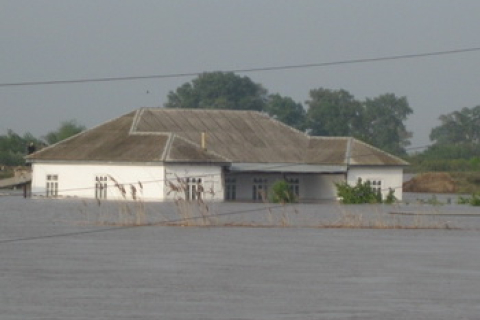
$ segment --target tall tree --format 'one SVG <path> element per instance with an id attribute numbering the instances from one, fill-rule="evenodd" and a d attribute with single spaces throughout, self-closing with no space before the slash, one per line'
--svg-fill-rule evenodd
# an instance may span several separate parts
<path id="1" fill-rule="evenodd" d="M 65 121 L 61 123 L 59 128 L 55 131 L 51 131 L 44 136 L 45 141 L 49 144 L 53 144 L 63 140 L 81 132 L 85 130 L 85 126 L 78 124 L 76 120 L 68 120 L 70 121 Z"/>
<path id="2" fill-rule="evenodd" d="M 407 131 L 406 127 L 404 123 L 409 115 L 413 113 L 407 101 L 406 97 L 398 97 L 391 93 L 387 93 L 372 99 L 367 98 L 364 104 L 364 111 L 363 130 L 360 138 L 368 143 L 391 153 L 398 155 L 406 155 L 406 147 L 410 144 L 411 132 Z"/>
<path id="3" fill-rule="evenodd" d="M 307 117 L 307 126 L 312 135 L 325 136 L 355 136 L 359 131 L 362 121 L 362 108 L 361 103 L 354 98 L 347 90 L 333 90 L 322 88 L 310 90 L 310 100 L 305 101 L 308 106 Z"/>
<path id="4" fill-rule="evenodd" d="M 174 91 L 170 91 L 168 95 L 168 101 L 163 105 L 168 108 L 188 108 L 223 109 L 246 110 L 255 110 L 260 111 L 265 108 L 267 97 L 267 90 L 263 88 L 260 84 L 254 83 L 249 77 L 242 77 L 230 72 L 207 72 L 201 74 L 190 83 L 185 83 Z"/>
<path id="5" fill-rule="evenodd" d="M 348 91 L 319 88 L 310 91 L 310 98 L 307 102 L 309 108 L 307 112 L 307 123 L 312 135 L 329 136 L 352 136 L 388 152 L 398 155 L 406 155 L 405 148 L 410 144 L 411 132 L 407 131 L 404 123 L 408 116 L 413 112 L 408 103 L 406 97 L 398 97 L 391 93 L 384 94 L 372 99 L 368 98 L 362 102 L 355 99 Z"/>
<path id="6" fill-rule="evenodd" d="M 441 124 L 431 130 L 430 139 L 439 145 L 456 144 L 480 144 L 480 105 L 472 108 L 464 108 L 459 111 L 455 111 L 449 114 L 439 116 Z"/>
<path id="7" fill-rule="evenodd" d="M 278 94 L 273 94 L 275 95 L 270 95 L 267 103 L 265 107 L 265 111 L 271 116 L 280 121 L 299 130 L 303 131 L 305 128 L 305 119 L 306 114 L 305 110 L 301 104 L 296 102 L 290 97 L 283 97 Z"/>

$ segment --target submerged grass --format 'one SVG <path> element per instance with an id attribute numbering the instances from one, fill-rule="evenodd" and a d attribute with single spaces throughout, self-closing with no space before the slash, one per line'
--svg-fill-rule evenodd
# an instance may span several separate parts
<path id="1" fill-rule="evenodd" d="M 322 204 L 318 204 L 319 212 L 305 214 L 299 208 L 301 204 L 284 203 L 280 204 L 271 204 L 265 196 L 263 199 L 264 209 L 256 208 L 252 210 L 225 212 L 218 212 L 213 190 L 205 190 L 201 183 L 196 186 L 194 199 L 188 199 L 188 185 L 184 179 L 178 178 L 175 183 L 169 182 L 169 193 L 173 193 L 173 207 L 176 213 L 174 217 L 171 212 L 163 212 L 159 208 L 147 214 L 145 203 L 142 199 L 143 189 L 141 183 L 125 187 L 112 177 L 109 177 L 122 196 L 116 203 L 116 210 L 111 201 L 107 205 L 98 199 L 96 209 L 90 208 L 87 202 L 83 200 L 83 207 L 79 210 L 86 224 L 117 226 L 144 226 L 148 225 L 192 227 L 222 227 L 277 228 L 299 227 L 308 228 L 378 229 L 456 229 L 451 221 L 439 221 L 431 218 L 436 214 L 430 214 L 426 212 L 402 214 L 397 205 L 346 205 L 336 202 L 336 215 L 322 213 Z M 434 210 L 438 210 L 438 206 L 428 206 Z M 397 213 L 391 211 L 396 209 Z"/>

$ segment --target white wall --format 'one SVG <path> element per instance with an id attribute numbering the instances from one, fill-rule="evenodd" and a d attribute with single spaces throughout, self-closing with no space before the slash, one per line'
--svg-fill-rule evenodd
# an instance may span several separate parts
<path id="1" fill-rule="evenodd" d="M 165 165 L 165 180 L 164 199 L 169 200 L 173 200 L 177 198 L 185 199 L 185 195 L 184 190 L 175 191 L 175 188 L 182 186 L 178 179 L 185 181 L 185 178 L 190 178 L 201 179 L 204 190 L 202 197 L 206 200 L 224 200 L 223 171 L 221 166 L 210 166 L 206 165 L 202 166 L 186 165 Z M 171 183 L 175 187 L 171 188 Z"/>
<path id="2" fill-rule="evenodd" d="M 345 181 L 345 174 L 332 174 L 310 173 L 289 173 L 285 174 L 275 173 L 237 173 L 229 176 L 236 178 L 237 186 L 237 200 L 242 201 L 252 201 L 253 192 L 252 187 L 254 178 L 264 178 L 268 180 L 268 188 L 270 192 L 273 184 L 278 180 L 286 178 L 299 178 L 299 201 L 336 200 L 336 193 L 335 182 Z"/>
<path id="3" fill-rule="evenodd" d="M 309 174 L 304 174 L 304 185 L 302 189 L 304 189 L 303 197 L 305 201 L 328 200 L 336 200 L 337 194 L 335 183 L 345 181 L 345 174 L 324 174 L 313 173 Z"/>
<path id="4" fill-rule="evenodd" d="M 398 200 L 402 200 L 403 192 L 402 188 L 403 180 L 403 168 L 393 167 L 381 167 L 377 168 L 373 167 L 351 167 L 348 172 L 347 181 L 350 185 L 355 185 L 360 177 L 362 181 L 371 180 L 369 181 L 379 180 L 383 183 L 381 184 L 382 190 L 382 196 L 385 197 L 388 193 L 390 187 L 395 191 L 394 195 Z"/>
<path id="5" fill-rule="evenodd" d="M 32 176 L 32 196 L 44 196 L 46 193 L 46 179 L 47 175 L 58 175 L 58 193 L 59 197 L 77 196 L 83 198 L 95 198 L 95 176 L 110 176 L 125 187 L 127 199 L 132 199 L 131 184 L 137 189 L 137 196 L 146 201 L 157 201 L 163 199 L 164 191 L 164 168 L 160 165 L 121 165 L 99 164 L 67 164 L 51 163 L 47 164 L 43 163 L 34 163 L 32 166 L 33 171 Z M 122 195 L 118 188 L 112 180 L 108 178 L 107 194 L 107 198 L 112 200 L 123 199 Z"/>
<path id="6" fill-rule="evenodd" d="M 83 164 L 33 163 L 32 194 L 36 196 L 44 196 L 46 192 L 46 177 L 50 174 L 58 175 L 58 181 L 59 197 L 76 196 L 84 198 L 95 198 L 95 176 L 111 176 L 120 184 L 124 185 L 127 199 L 132 198 L 130 185 L 134 185 L 137 190 L 137 196 L 146 201 L 153 201 L 172 200 L 179 196 L 184 198 L 184 193 L 179 194 L 170 188 L 168 181 L 178 185 L 177 178 L 201 178 L 205 190 L 204 199 L 219 200 L 224 200 L 224 180 L 222 167 L 218 166 L 167 165 L 120 165 L 98 164 Z M 336 198 L 335 182 L 345 181 L 345 174 L 326 174 L 310 173 L 295 174 L 285 174 L 289 178 L 299 178 L 300 188 L 300 201 L 332 200 Z M 347 177 L 347 183 L 354 185 L 360 177 L 364 180 L 381 180 L 384 197 L 390 188 L 394 189 L 396 198 L 402 200 L 402 184 L 403 168 L 386 168 L 354 167 L 349 170 Z M 274 182 L 284 178 L 284 174 L 276 173 L 238 173 L 233 175 L 237 180 L 236 199 L 240 201 L 252 201 L 252 184 L 254 178 L 267 178 L 270 191 Z M 108 179 L 107 198 L 112 200 L 123 199 L 122 195 L 119 191 L 114 182 Z"/>

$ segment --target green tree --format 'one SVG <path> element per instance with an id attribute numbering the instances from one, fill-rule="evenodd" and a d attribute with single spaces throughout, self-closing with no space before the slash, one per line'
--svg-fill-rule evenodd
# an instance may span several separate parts
<path id="1" fill-rule="evenodd" d="M 189 108 L 194 109 L 198 108 L 211 109 L 255 110 L 260 111 L 264 110 L 267 99 L 267 90 L 263 88 L 260 84 L 254 83 L 249 77 L 242 77 L 230 72 L 207 72 L 201 74 L 191 82 L 185 83 L 174 91 L 170 91 L 168 95 L 168 101 L 163 105 L 168 108 Z"/>
<path id="2" fill-rule="evenodd" d="M 310 100 L 305 101 L 308 106 L 307 117 L 307 126 L 312 135 L 321 136 L 356 136 L 360 129 L 362 124 L 363 110 L 360 102 L 355 99 L 354 96 L 345 90 L 334 90 L 319 88 L 310 91 Z"/>
<path id="3" fill-rule="evenodd" d="M 27 153 L 27 148 L 29 143 L 32 143 L 39 148 L 42 144 L 39 140 L 33 137 L 30 133 L 26 133 L 23 137 L 19 135 L 12 130 L 8 130 L 6 135 L 0 135 L 0 164 L 10 166 L 25 165 L 24 157 Z"/>
<path id="4" fill-rule="evenodd" d="M 391 93 L 384 94 L 372 99 L 368 98 L 362 102 L 355 99 L 348 91 L 319 88 L 310 91 L 310 99 L 306 102 L 309 106 L 306 123 L 312 135 L 327 136 L 352 136 L 388 152 L 401 156 L 406 155 L 406 147 L 410 144 L 411 132 L 407 131 L 404 123 L 408 116 L 413 112 L 408 103 L 406 97 L 397 97 Z"/>
<path id="5" fill-rule="evenodd" d="M 409 162 L 413 164 L 415 171 L 477 171 L 480 169 L 479 165 L 480 143 L 480 105 L 472 108 L 465 108 L 439 117 L 441 124 L 431 130 L 430 139 L 435 142 L 424 151 L 410 156 Z"/>
<path id="6" fill-rule="evenodd" d="M 305 124 L 306 114 L 305 110 L 301 104 L 295 102 L 292 98 L 288 97 L 283 97 L 278 94 L 273 94 L 275 95 L 270 95 L 267 103 L 265 107 L 265 111 L 271 116 L 280 121 L 299 130 L 303 131 L 305 128 Z"/>
<path id="7" fill-rule="evenodd" d="M 455 111 L 449 114 L 439 116 L 441 124 L 431 130 L 430 137 L 431 140 L 440 145 L 453 144 L 465 144 L 463 143 L 479 145 L 480 140 L 480 105 L 473 108 L 464 108 L 459 111 Z"/>
<path id="8" fill-rule="evenodd" d="M 55 131 L 51 131 L 44 136 L 44 140 L 49 144 L 53 144 L 68 138 L 85 130 L 85 126 L 78 124 L 76 120 L 70 120 L 61 123 L 59 128 Z"/>
<path id="9" fill-rule="evenodd" d="M 364 113 L 362 131 L 358 137 L 362 140 L 388 152 L 398 155 L 406 155 L 406 147 L 410 145 L 411 132 L 407 131 L 406 127 L 404 123 L 409 115 L 413 113 L 407 101 L 406 97 L 398 97 L 391 93 L 387 93 L 372 99 L 367 98 L 364 104 Z"/>

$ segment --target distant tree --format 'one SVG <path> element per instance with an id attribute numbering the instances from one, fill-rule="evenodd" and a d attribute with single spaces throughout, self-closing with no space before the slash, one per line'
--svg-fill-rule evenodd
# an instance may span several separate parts
<path id="1" fill-rule="evenodd" d="M 306 123 L 312 135 L 325 136 L 352 136 L 388 152 L 398 155 L 406 155 L 406 147 L 410 144 L 411 132 L 407 131 L 404 123 L 408 116 L 413 112 L 408 103 L 406 97 L 397 97 L 391 93 L 384 94 L 372 99 L 368 98 L 362 102 L 357 100 L 348 91 L 319 88 L 310 91 L 310 99 L 306 102 L 308 107 Z"/>
<path id="2" fill-rule="evenodd" d="M 388 152 L 398 155 L 406 155 L 406 147 L 410 145 L 410 140 L 412 133 L 407 130 L 404 123 L 409 115 L 413 113 L 407 101 L 406 97 L 398 97 L 391 93 L 387 93 L 372 99 L 367 98 L 364 104 L 363 130 L 359 136 L 362 140 Z"/>
<path id="3" fill-rule="evenodd" d="M 362 116 L 363 110 L 360 102 L 355 99 L 347 90 L 333 90 L 322 88 L 310 90 L 310 100 L 305 101 L 308 106 L 307 115 L 307 126 L 312 135 L 321 136 L 356 136 L 360 129 L 362 124 Z"/>
<path id="4" fill-rule="evenodd" d="M 420 153 L 410 156 L 409 162 L 412 163 L 417 171 L 476 171 L 480 170 L 480 157 L 480 105 L 472 108 L 465 108 L 439 117 L 441 124 L 431 130 L 430 139 L 435 143 Z"/>
<path id="5" fill-rule="evenodd" d="M 48 133 L 44 136 L 44 140 L 49 144 L 53 144 L 68 138 L 85 130 L 85 126 L 78 124 L 76 120 L 70 120 L 61 123 L 60 127 L 56 130 Z"/>
<path id="6" fill-rule="evenodd" d="M 473 108 L 464 108 L 459 111 L 456 111 L 439 117 L 441 124 L 431 130 L 430 139 L 439 145 L 456 144 L 465 144 L 463 143 L 479 145 L 480 141 L 480 105 Z"/>
<path id="7" fill-rule="evenodd" d="M 296 102 L 290 97 L 283 97 L 278 94 L 273 94 L 275 95 L 270 95 L 267 103 L 265 107 L 265 111 L 271 116 L 280 121 L 299 130 L 303 131 L 305 128 L 305 124 L 306 114 L 305 110 L 301 104 Z"/>
<path id="8" fill-rule="evenodd" d="M 254 83 L 249 77 L 242 77 L 230 72 L 207 72 L 201 74 L 191 82 L 185 83 L 174 91 L 170 91 L 168 95 L 168 101 L 163 105 L 168 108 L 188 108 L 195 109 L 199 108 L 210 109 L 256 110 L 260 111 L 264 110 L 267 99 L 267 90 L 263 88 L 260 84 Z"/>
<path id="9" fill-rule="evenodd" d="M 14 166 L 21 165 L 25 164 L 24 157 L 27 153 L 27 148 L 30 142 L 36 146 L 40 146 L 42 145 L 41 141 L 33 137 L 30 133 L 26 133 L 23 137 L 11 130 L 8 130 L 6 135 L 0 135 L 0 165 Z"/>

